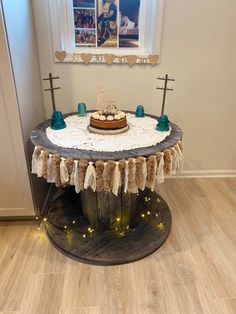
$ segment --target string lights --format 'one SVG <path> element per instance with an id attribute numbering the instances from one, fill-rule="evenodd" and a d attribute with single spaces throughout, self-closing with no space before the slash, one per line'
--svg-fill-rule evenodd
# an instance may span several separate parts
<path id="1" fill-rule="evenodd" d="M 116 217 L 114 221 L 111 224 L 111 232 L 112 230 L 116 231 L 118 236 L 124 236 L 129 229 L 130 229 L 130 225 L 125 225 L 121 222 L 123 218 L 119 217 Z M 145 211 L 140 213 L 140 218 L 143 220 L 147 220 L 159 218 L 159 211 L 149 209 Z M 74 227 L 79 221 L 74 218 L 70 223 L 68 223 L 61 227 L 61 229 L 64 229 L 68 236 L 72 236 L 73 232 L 70 232 L 74 230 L 69 228 L 71 227 L 70 226 L 74 228 Z M 95 234 L 95 228 L 94 230 L 91 226 L 87 226 L 87 231 L 83 230 L 79 231 L 77 227 L 76 232 L 81 234 L 81 237 L 85 239 L 86 238 L 92 236 L 92 234 Z M 41 224 L 47 222 L 48 218 L 44 215 L 45 216 L 36 216 L 35 219 L 38 223 L 37 229 L 39 238 L 40 240 L 40 236 L 39 233 L 41 229 Z M 161 203 L 161 202 L 160 198 L 154 199 L 149 198 L 151 197 L 145 196 L 144 199 L 145 202 L 152 202 Z M 165 226 L 162 221 L 161 223 L 156 224 L 157 229 L 161 231 L 164 230 Z"/>

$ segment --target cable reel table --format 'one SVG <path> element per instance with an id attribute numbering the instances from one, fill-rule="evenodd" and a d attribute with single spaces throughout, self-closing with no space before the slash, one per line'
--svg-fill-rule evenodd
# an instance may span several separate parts
<path id="1" fill-rule="evenodd" d="M 52 244 L 64 254 L 81 262 L 98 265 L 114 265 L 132 262 L 150 254 L 159 248 L 165 241 L 170 233 L 171 225 L 171 213 L 167 204 L 160 195 L 146 187 L 143 191 L 138 188 L 137 193 L 124 192 L 124 187 L 120 186 L 116 197 L 112 191 L 102 190 L 93 191 L 90 186 L 76 194 L 74 187 L 69 184 L 64 184 L 57 188 L 51 202 L 46 223 L 46 232 Z M 54 157 L 70 160 L 87 161 L 93 165 L 98 179 L 98 170 L 95 166 L 97 161 L 102 161 L 106 164 L 113 165 L 113 176 L 115 163 L 120 165 L 124 160 L 128 166 L 133 160 L 137 161 L 140 156 L 147 158 L 157 156 L 158 152 L 171 152 L 182 139 L 182 130 L 176 125 L 170 122 L 171 132 L 160 144 L 129 150 L 110 152 L 95 151 L 61 147 L 54 144 L 47 138 L 46 129 L 51 125 L 51 120 L 47 120 L 36 127 L 32 132 L 31 139 L 34 145 L 48 158 Z M 151 115 L 145 115 L 152 118 L 157 119 L 158 117 Z M 76 114 L 68 114 L 64 117 L 68 117 Z M 147 172 L 150 167 L 147 160 Z M 61 165 L 55 164 L 58 170 Z M 44 166 L 48 167 L 48 159 Z M 45 169 L 47 174 L 50 169 Z"/>

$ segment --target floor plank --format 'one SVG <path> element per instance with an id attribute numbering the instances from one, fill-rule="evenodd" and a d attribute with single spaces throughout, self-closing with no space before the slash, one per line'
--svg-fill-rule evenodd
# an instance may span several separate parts
<path id="1" fill-rule="evenodd" d="M 163 246 L 153 254 L 137 262 L 125 265 L 108 267 L 92 266 L 79 263 L 61 254 L 51 245 L 42 229 L 38 233 L 36 224 L 29 222 L 0 222 L 0 314 L 134 314 L 154 314 L 158 313 L 171 314 L 206 314 L 232 314 L 236 312 L 236 178 L 228 178 L 208 179 L 198 178 L 196 179 L 170 179 L 158 187 L 158 191 L 168 203 L 172 211 L 173 223 L 170 236 Z"/>

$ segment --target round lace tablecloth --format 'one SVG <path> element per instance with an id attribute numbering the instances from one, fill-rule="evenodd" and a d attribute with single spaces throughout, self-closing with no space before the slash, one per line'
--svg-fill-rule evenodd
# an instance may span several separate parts
<path id="1" fill-rule="evenodd" d="M 146 116 L 142 118 L 136 118 L 134 114 L 127 113 L 127 119 L 130 129 L 124 133 L 116 135 L 102 135 L 91 133 L 87 129 L 90 119 L 90 114 L 84 117 L 79 117 L 76 115 L 70 116 L 65 119 L 67 126 L 67 128 L 60 130 L 54 130 L 49 127 L 46 130 L 46 134 L 51 143 L 61 147 L 103 152 L 115 152 L 147 147 L 155 145 L 163 141 L 171 132 L 171 130 L 167 132 L 160 132 L 155 129 L 157 123 L 156 119 Z"/>
<path id="2" fill-rule="evenodd" d="M 50 129 L 51 119 L 45 121 L 40 124 L 32 131 L 31 138 L 32 143 L 36 146 L 38 146 L 52 154 L 67 158 L 71 158 L 79 160 L 84 159 L 96 161 L 97 160 L 118 160 L 132 158 L 136 158 L 140 156 L 149 156 L 156 153 L 158 151 L 163 151 L 175 145 L 179 141 L 181 141 L 183 135 L 182 131 L 178 126 L 171 122 L 170 123 L 171 130 L 170 135 L 164 134 L 157 131 L 155 129 L 158 117 L 147 113 L 144 118 L 135 118 L 134 115 L 136 113 L 126 111 L 126 113 L 135 119 L 136 123 L 140 123 L 141 136 L 147 146 L 142 146 L 140 143 L 140 136 L 136 135 L 135 140 L 135 149 L 132 149 L 129 145 L 128 149 L 120 150 L 120 147 L 117 147 L 113 150 L 102 151 L 93 149 L 73 148 L 68 148 L 66 144 L 59 144 L 60 136 L 57 139 L 57 144 L 51 142 L 55 140 L 55 134 L 61 134 L 68 131 L 68 129 L 58 131 L 54 131 Z M 92 134 L 87 131 L 89 116 L 93 111 L 89 111 L 87 117 L 82 118 L 78 118 L 76 113 L 65 114 L 64 117 L 68 125 L 68 119 L 72 121 L 78 121 L 78 119 L 85 120 L 83 134 L 87 134 L 85 144 L 87 143 L 87 136 L 91 137 L 95 136 L 105 138 L 112 137 L 110 136 Z M 156 137 L 154 141 L 151 136 L 143 132 L 143 122 L 148 120 L 152 125 L 152 132 Z M 121 142 L 126 143 L 127 134 L 133 130 L 129 130 L 128 132 L 121 134 L 123 139 L 126 139 Z M 48 137 L 50 137 L 49 133 L 54 134 L 52 141 Z M 80 140 L 77 135 L 75 140 Z M 150 146 L 150 140 L 153 140 L 152 144 Z M 160 135 L 164 136 L 161 140 Z M 78 145 L 78 141 L 75 145 Z M 110 141 L 110 143 L 114 140 Z"/>

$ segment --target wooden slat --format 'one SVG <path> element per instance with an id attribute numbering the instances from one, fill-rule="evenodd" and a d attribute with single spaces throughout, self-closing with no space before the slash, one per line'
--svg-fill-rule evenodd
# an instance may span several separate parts
<path id="1" fill-rule="evenodd" d="M 122 200 L 122 207 L 121 212 L 122 210 L 121 217 L 121 223 L 123 227 L 126 227 L 130 225 L 135 216 L 136 212 L 136 199 L 137 195 L 136 194 L 126 193 L 122 192 L 121 196 Z"/>
<path id="2" fill-rule="evenodd" d="M 110 224 L 110 206 L 110 197 L 108 192 L 98 192 L 97 195 L 98 216 L 98 228 L 99 230 L 103 230 L 109 228 Z"/>
<path id="3" fill-rule="evenodd" d="M 113 229 L 119 226 L 120 222 L 117 222 L 116 219 L 121 217 L 121 201 L 120 192 L 117 197 L 113 194 L 110 195 L 110 224 L 112 229 Z"/>
<path id="4" fill-rule="evenodd" d="M 91 227 L 96 228 L 98 227 L 98 210 L 97 195 L 98 193 L 91 191 L 93 190 L 89 188 L 81 192 L 82 203 L 82 207 L 83 213 L 90 223 L 91 225 Z"/>

